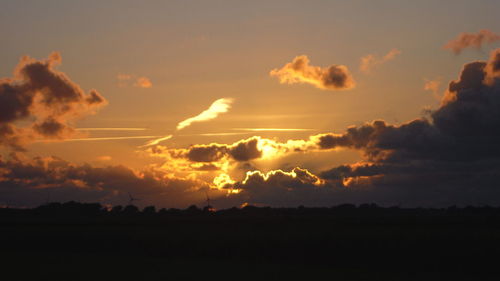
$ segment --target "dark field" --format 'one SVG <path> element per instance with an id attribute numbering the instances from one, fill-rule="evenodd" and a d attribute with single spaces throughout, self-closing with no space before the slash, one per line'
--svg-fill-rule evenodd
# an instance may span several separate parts
<path id="1" fill-rule="evenodd" d="M 311 280 L 325 279 L 342 280 L 499 280 L 500 234 L 500 209 L 492 208 L 405 209 L 393 208 L 381 208 L 371 205 L 356 207 L 349 205 L 332 208 L 271 209 L 250 207 L 211 212 L 193 208 L 185 210 L 147 210 L 143 212 L 130 208 L 123 210 L 103 211 L 98 204 L 67 203 L 63 205 L 54 204 L 31 210 L 0 209 L 0 235 L 2 246 L 2 280 L 157 280 L 206 278 L 211 279 L 230 278 L 240 280 L 297 278 Z"/>

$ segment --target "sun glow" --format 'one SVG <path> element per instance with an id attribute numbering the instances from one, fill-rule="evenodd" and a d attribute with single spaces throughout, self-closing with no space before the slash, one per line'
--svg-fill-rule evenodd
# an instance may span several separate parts
<path id="1" fill-rule="evenodd" d="M 307 180 L 307 182 L 311 183 L 316 186 L 322 186 L 325 182 L 324 180 L 319 178 L 308 171 L 304 169 L 295 168 L 289 172 L 284 171 L 280 169 L 271 171 L 264 173 L 258 170 L 252 171 L 248 171 L 245 178 L 242 182 L 243 186 L 253 179 L 251 178 L 259 177 L 263 179 L 261 180 L 267 181 L 271 179 L 271 178 L 282 177 L 284 176 L 299 180 L 299 181 L 303 181 Z"/>
<path id="2" fill-rule="evenodd" d="M 273 159 L 277 157 L 280 151 L 279 150 L 274 144 L 276 144 L 272 141 L 267 139 L 259 139 L 258 145 L 257 146 L 258 150 L 262 152 L 261 160 L 262 159 Z"/>
<path id="3" fill-rule="evenodd" d="M 213 179 L 213 182 L 216 188 L 220 190 L 224 190 L 227 191 L 227 194 L 237 194 L 241 192 L 241 191 L 242 190 L 233 188 L 233 187 L 236 182 L 226 173 L 221 173 Z"/>

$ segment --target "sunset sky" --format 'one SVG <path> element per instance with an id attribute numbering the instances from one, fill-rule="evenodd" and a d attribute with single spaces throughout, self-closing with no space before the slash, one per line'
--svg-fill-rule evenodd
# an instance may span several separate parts
<path id="1" fill-rule="evenodd" d="M 383 205 L 427 206 L 500 204 L 500 93 L 500 2 L 492 0 L 471 1 L 138 1 L 0 1 L 0 63 L 0 205 L 26 207 L 53 201 L 71 200 L 109 204 L 128 204 L 129 193 L 142 200 L 137 205 L 155 205 L 159 207 L 186 207 L 192 204 L 203 205 L 208 193 L 216 209 L 251 204 L 261 206 L 328 206 L 344 203 L 377 203 Z"/>

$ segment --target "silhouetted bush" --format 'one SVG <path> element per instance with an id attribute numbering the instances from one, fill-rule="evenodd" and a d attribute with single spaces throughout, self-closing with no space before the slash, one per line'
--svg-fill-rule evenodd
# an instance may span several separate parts
<path id="1" fill-rule="evenodd" d="M 129 215 L 138 214 L 139 212 L 139 211 L 138 207 L 137 207 L 133 205 L 127 205 L 123 210 L 122 214 L 123 213 Z"/>
<path id="2" fill-rule="evenodd" d="M 156 207 L 154 206 L 148 206 L 144 208 L 142 212 L 143 212 L 143 214 L 149 215 L 156 214 Z"/>
<path id="3" fill-rule="evenodd" d="M 95 216 L 100 214 L 104 212 L 103 207 L 98 203 L 82 203 L 72 201 L 64 203 L 51 203 L 44 205 L 40 206 L 35 209 L 38 213 L 42 214 L 58 216 Z"/>
<path id="4" fill-rule="evenodd" d="M 195 205 L 192 205 L 190 206 L 185 210 L 187 214 L 189 214 L 193 215 L 202 213 L 202 210 L 200 209 Z"/>
<path id="5" fill-rule="evenodd" d="M 120 214 L 123 210 L 123 206 L 119 205 L 115 206 L 111 209 L 110 213 L 111 212 L 113 214 Z"/>

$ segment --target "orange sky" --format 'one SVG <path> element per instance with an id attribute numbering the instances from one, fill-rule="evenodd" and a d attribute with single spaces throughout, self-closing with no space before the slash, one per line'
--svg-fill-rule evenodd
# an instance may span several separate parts
<path id="1" fill-rule="evenodd" d="M 462 67 L 468 62 L 494 60 L 489 53 L 500 46 L 497 12 L 500 4 L 492 1 L 404 3 L 400 1 L 382 1 L 376 5 L 369 1 L 339 1 L 245 2 L 216 1 L 210 5 L 202 1 L 172 1 L 167 3 L 152 1 L 139 5 L 133 1 L 69 3 L 33 2 L 7 3 L 0 13 L 0 30 L 3 34 L 0 73 L 5 116 L 0 116 L 3 125 L 21 130 L 6 136 L 0 143 L 6 171 L 12 171 L 12 165 L 37 167 L 50 174 L 51 163 L 58 162 L 56 172 L 72 180 L 60 182 L 52 173 L 39 184 L 29 185 L 24 177 L 5 180 L 4 187 L 21 182 L 24 189 L 37 190 L 29 200 L 16 193 L 10 200 L 20 205 L 38 204 L 44 193 L 38 190 L 71 188 L 78 192 L 61 192 L 61 199 L 72 199 L 69 194 L 103 202 L 120 203 L 125 192 L 145 193 L 143 204 L 182 206 L 203 201 L 204 190 L 210 190 L 224 207 L 244 203 L 287 205 L 299 204 L 330 205 L 323 195 L 254 192 L 252 188 L 268 183 L 284 190 L 355 184 L 362 188 L 366 179 L 375 182 L 385 173 L 353 177 L 343 176 L 342 183 L 333 184 L 321 175 L 342 165 L 380 165 L 380 156 L 400 150 L 358 140 L 347 131 L 348 126 L 366 126 L 378 131 L 373 120 L 385 120 L 384 130 L 402 131 L 410 121 L 436 113 L 437 119 L 446 106 L 443 95 L 462 91 L 447 87 L 450 81 L 459 79 Z M 102 174 L 115 172 L 128 184 L 145 185 L 144 192 L 138 187 L 120 190 L 116 182 L 107 182 Z M 491 82 L 483 87 L 495 88 L 495 69 L 484 68 Z M 331 202 L 371 200 L 369 196 L 349 196 Z M 85 170 L 86 176 L 73 176 L 67 167 Z M 335 139 L 335 146 L 323 147 L 324 136 Z M 91 196 L 81 190 L 86 189 L 106 192 Z M 21 96 L 31 102 L 25 107 L 17 102 Z M 378 156 L 370 155 L 376 145 Z M 166 200 L 154 194 L 168 194 Z"/>

